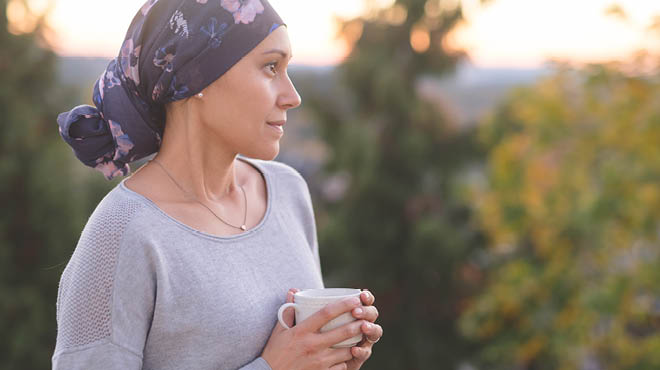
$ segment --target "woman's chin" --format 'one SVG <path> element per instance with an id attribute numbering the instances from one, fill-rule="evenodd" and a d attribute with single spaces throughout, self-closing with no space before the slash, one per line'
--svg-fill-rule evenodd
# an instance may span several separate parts
<path id="1" fill-rule="evenodd" d="M 274 159 L 278 156 L 280 148 L 279 141 L 272 144 L 265 148 L 261 148 L 257 150 L 243 153 L 242 154 L 250 158 L 269 161 Z"/>

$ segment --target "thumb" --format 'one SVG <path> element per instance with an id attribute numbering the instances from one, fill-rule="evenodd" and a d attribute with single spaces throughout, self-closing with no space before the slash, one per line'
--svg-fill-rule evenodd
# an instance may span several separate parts
<path id="1" fill-rule="evenodd" d="M 289 307 L 282 312 L 282 319 L 286 324 L 290 328 L 292 328 L 295 320 L 295 311 L 293 307 Z M 273 329 L 273 333 L 279 333 L 288 330 L 281 324 L 283 323 L 278 320 L 275 325 Z M 299 290 L 291 288 L 287 293 L 286 303 L 294 303 L 294 293 Z"/>
<path id="2" fill-rule="evenodd" d="M 295 314 L 295 310 L 291 307 L 289 308 L 288 308 L 283 312 L 282 317 L 285 323 L 290 327 L 294 326 Z M 294 301 L 294 292 L 298 290 L 290 289 L 287 293 L 286 303 L 293 303 Z"/>

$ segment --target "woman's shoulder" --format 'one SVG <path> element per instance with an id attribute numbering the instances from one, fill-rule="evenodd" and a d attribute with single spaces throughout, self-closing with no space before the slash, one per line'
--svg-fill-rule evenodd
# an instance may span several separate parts
<path id="1" fill-rule="evenodd" d="M 132 195 L 123 187 L 123 183 L 119 183 L 105 195 L 96 207 L 88 219 L 82 233 L 80 242 L 87 242 L 78 244 L 90 244 L 94 245 L 103 244 L 120 239 L 130 226 L 131 222 L 145 207 L 144 202 Z"/>
<path id="2" fill-rule="evenodd" d="M 126 189 L 122 181 L 109 191 L 100 201 L 90 217 L 90 219 L 98 219 L 98 221 L 107 222 L 119 222 L 128 220 L 144 206 L 144 204 L 141 200 Z"/>

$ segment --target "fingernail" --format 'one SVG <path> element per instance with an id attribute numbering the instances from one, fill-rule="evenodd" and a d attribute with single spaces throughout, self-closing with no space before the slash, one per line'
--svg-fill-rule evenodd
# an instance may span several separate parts
<path id="1" fill-rule="evenodd" d="M 363 312 L 364 311 L 360 308 L 356 308 L 354 311 L 355 314 L 357 315 L 361 315 Z"/>
<path id="2" fill-rule="evenodd" d="M 362 295 L 364 299 L 368 299 L 369 297 L 369 292 L 366 291 L 362 293 Z"/>

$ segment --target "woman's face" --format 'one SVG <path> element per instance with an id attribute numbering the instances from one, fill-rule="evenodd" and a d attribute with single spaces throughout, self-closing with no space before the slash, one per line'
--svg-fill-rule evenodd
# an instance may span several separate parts
<path id="1" fill-rule="evenodd" d="M 279 142 L 286 127 L 281 125 L 287 118 L 287 110 L 299 106 L 301 100 L 287 73 L 288 62 L 291 57 L 291 47 L 286 27 L 281 26 L 276 29 L 256 47 L 217 80 L 203 90 L 203 98 L 191 97 L 197 110 L 204 135 L 204 140 L 214 140 L 206 144 L 225 146 L 232 151 L 254 158 L 270 160 L 276 157 L 279 152 Z M 271 125 L 274 121 L 280 125 Z"/>

